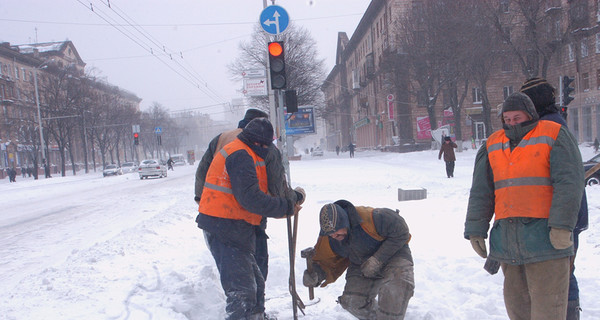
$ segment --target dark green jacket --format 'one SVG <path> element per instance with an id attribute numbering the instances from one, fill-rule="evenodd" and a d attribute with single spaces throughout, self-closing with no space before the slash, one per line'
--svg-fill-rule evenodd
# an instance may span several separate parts
<path id="1" fill-rule="evenodd" d="M 549 260 L 573 255 L 574 251 L 573 246 L 563 250 L 554 249 L 550 243 L 549 236 L 550 227 L 572 230 L 575 226 L 581 199 L 585 185 L 581 157 L 576 140 L 566 127 L 562 126 L 550 153 L 550 167 L 552 183 L 554 188 L 552 202 L 548 219 L 528 218 L 510 218 L 494 221 L 490 234 L 490 258 L 510 264 L 517 265 Z M 485 143 L 479 150 L 476 157 L 465 225 L 464 237 L 468 239 L 472 236 L 480 236 L 487 239 L 489 227 L 494 215 L 495 200 L 493 174 L 489 161 Z M 511 141 L 511 149 L 514 149 L 524 136 L 538 124 L 537 120 L 513 127 L 505 126 L 505 133 Z"/>

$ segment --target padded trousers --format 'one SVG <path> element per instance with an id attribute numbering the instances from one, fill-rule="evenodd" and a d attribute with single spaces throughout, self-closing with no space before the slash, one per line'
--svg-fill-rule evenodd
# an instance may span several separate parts
<path id="1" fill-rule="evenodd" d="M 511 320 L 562 320 L 566 319 L 570 268 L 570 260 L 568 256 L 564 258 L 556 259 L 521 265 L 511 265 L 504 263 L 501 264 L 502 269 L 505 277 L 504 282 L 504 300 L 508 315 Z"/>
<path id="2" fill-rule="evenodd" d="M 351 264 L 347 272 L 346 279 L 346 283 L 343 294 L 338 300 L 342 307 L 355 316 L 360 319 L 375 319 L 379 320 L 404 319 L 409 301 L 414 292 L 414 278 L 413 263 L 405 259 L 398 257 L 393 257 L 381 271 L 382 278 L 365 278 L 360 271 L 360 266 Z"/>

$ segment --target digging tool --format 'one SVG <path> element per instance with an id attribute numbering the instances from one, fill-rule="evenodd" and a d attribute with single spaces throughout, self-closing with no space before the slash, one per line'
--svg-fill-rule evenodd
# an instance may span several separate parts
<path id="1" fill-rule="evenodd" d="M 313 271 L 312 263 L 312 259 L 315 253 L 315 250 L 312 246 L 301 251 L 301 257 L 306 259 L 307 265 L 307 269 L 309 273 L 312 273 Z M 314 299 L 314 287 L 310 286 L 312 287 L 308 287 L 309 291 L 309 299 L 312 300 Z"/>

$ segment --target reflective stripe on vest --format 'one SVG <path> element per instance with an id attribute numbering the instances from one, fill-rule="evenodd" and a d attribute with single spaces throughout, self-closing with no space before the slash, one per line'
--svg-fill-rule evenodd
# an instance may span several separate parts
<path id="1" fill-rule="evenodd" d="M 561 125 L 550 121 L 540 120 L 537 126 L 524 136 L 519 144 L 511 152 L 509 141 L 505 134 L 504 130 L 497 131 L 488 138 L 487 143 L 488 159 L 494 175 L 495 199 L 495 220 L 514 217 L 548 218 L 551 205 L 553 192 L 552 181 L 550 174 L 550 153 L 560 130 Z"/>
<path id="2" fill-rule="evenodd" d="M 259 225 L 262 218 L 259 214 L 252 213 L 243 208 L 235 198 L 231 186 L 231 181 L 225 165 L 226 160 L 229 155 L 240 150 L 245 150 L 253 158 L 260 190 L 267 193 L 267 179 L 266 168 L 264 160 L 257 155 L 244 143 L 240 139 L 236 139 L 223 147 L 215 156 L 208 171 L 198 211 L 210 216 L 236 220 L 243 220 L 253 225 Z"/>

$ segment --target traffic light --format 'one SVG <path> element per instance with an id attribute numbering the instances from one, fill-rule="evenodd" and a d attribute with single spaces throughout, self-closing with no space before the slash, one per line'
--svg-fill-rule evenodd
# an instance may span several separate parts
<path id="1" fill-rule="evenodd" d="M 296 90 L 286 90 L 285 93 L 285 102 L 286 112 L 289 113 L 293 113 L 298 111 L 297 95 Z"/>
<path id="2" fill-rule="evenodd" d="M 270 71 L 271 87 L 273 89 L 285 89 L 286 87 L 285 65 L 284 42 L 280 41 L 276 42 L 268 42 L 268 50 Z"/>
<path id="3" fill-rule="evenodd" d="M 562 95 L 563 106 L 566 106 L 574 100 L 574 98 L 570 96 L 571 94 L 575 89 L 569 86 L 574 80 L 574 78 L 566 76 L 563 76 L 562 87 Z M 565 114 L 566 112 L 566 107 L 565 109 Z"/>
<path id="4" fill-rule="evenodd" d="M 133 132 L 134 144 L 135 145 L 139 145 L 139 133 L 135 132 L 134 134 Z"/>
<path id="5" fill-rule="evenodd" d="M 562 108 L 561 106 L 560 112 L 561 116 L 566 120 L 567 120 L 567 114 L 568 116 L 567 111 L 568 107 L 564 106 Z"/>

